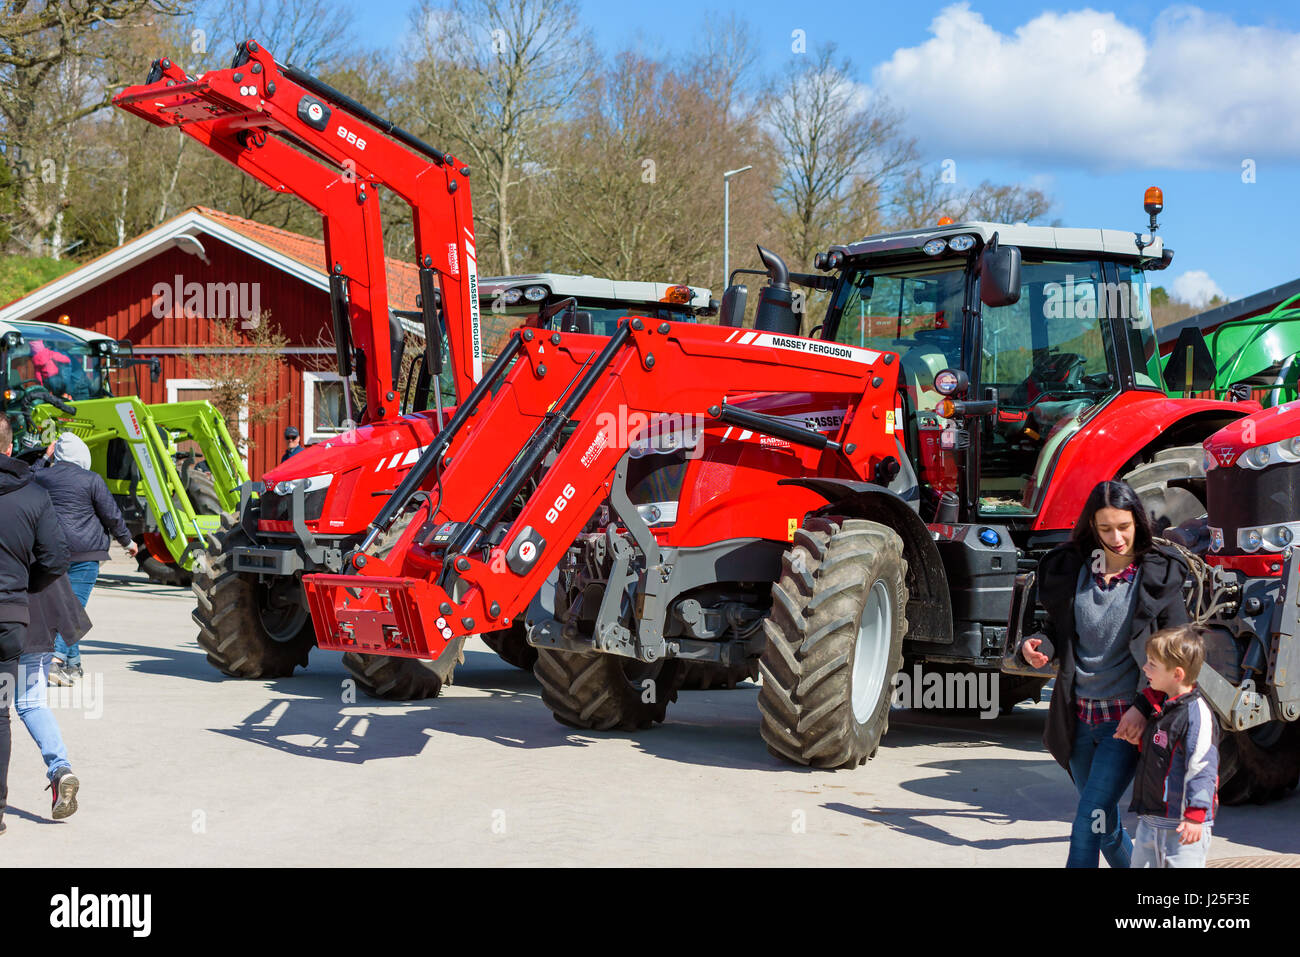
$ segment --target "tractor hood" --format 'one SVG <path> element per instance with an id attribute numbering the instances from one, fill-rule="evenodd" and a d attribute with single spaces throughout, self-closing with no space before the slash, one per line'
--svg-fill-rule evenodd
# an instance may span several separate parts
<path id="1" fill-rule="evenodd" d="M 265 490 L 260 499 L 259 529 L 266 532 L 293 532 L 292 496 L 299 487 L 303 493 L 305 523 L 314 533 L 345 536 L 362 533 L 386 500 L 437 433 L 436 412 L 425 412 L 371 424 L 307 447 L 293 457 L 264 474 Z"/>
<path id="2" fill-rule="evenodd" d="M 1270 449 L 1269 457 L 1258 456 L 1260 461 L 1251 463 L 1245 467 L 1256 468 L 1288 461 L 1300 461 L 1300 406 L 1300 399 L 1283 405 L 1253 413 L 1226 426 L 1205 440 L 1206 469 L 1233 466 L 1243 454 L 1254 449 Z"/>

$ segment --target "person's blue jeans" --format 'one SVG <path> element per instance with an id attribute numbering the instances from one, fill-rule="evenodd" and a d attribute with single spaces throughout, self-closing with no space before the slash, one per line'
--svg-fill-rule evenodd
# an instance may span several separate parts
<path id="1" fill-rule="evenodd" d="M 50 652 L 38 653 L 24 653 L 19 657 L 18 682 L 15 709 L 39 748 L 47 767 L 47 776 L 52 782 L 60 770 L 70 769 L 66 747 L 56 720 L 48 705 L 48 671 L 53 656 Z"/>
<path id="2" fill-rule="evenodd" d="M 1072 828 L 1067 868 L 1095 868 L 1099 866 L 1099 853 L 1114 868 L 1129 868 L 1132 854 L 1132 840 L 1124 829 L 1118 803 L 1134 776 L 1139 754 L 1137 746 L 1113 737 L 1119 722 L 1090 725 L 1080 721 L 1077 726 L 1070 762 L 1070 770 L 1080 798 Z"/>
<path id="3" fill-rule="evenodd" d="M 98 577 L 99 563 L 94 561 L 72 562 L 67 573 L 72 590 L 84 608 L 87 604 L 89 597 Z M 54 653 L 54 657 L 70 667 L 80 665 L 81 659 L 79 644 L 68 645 L 61 635 L 56 634 Z"/>

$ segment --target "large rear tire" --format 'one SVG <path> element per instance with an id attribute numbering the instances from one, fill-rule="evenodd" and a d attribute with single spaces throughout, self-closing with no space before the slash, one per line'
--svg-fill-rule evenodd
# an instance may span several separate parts
<path id="1" fill-rule="evenodd" d="M 798 764 L 831 769 L 859 766 L 874 755 L 888 727 L 893 677 L 901 667 L 908 595 L 902 539 L 892 528 L 875 522 L 851 518 L 814 516 L 807 519 L 784 556 L 782 577 L 772 586 L 773 607 L 763 626 L 767 639 L 760 663 L 762 685 L 758 698 L 762 736 L 772 754 Z"/>
<path id="2" fill-rule="evenodd" d="M 1205 479 L 1203 449 L 1200 445 L 1170 447 L 1156 452 L 1152 460 L 1133 469 L 1122 477 L 1134 490 L 1148 511 L 1155 535 L 1161 535 L 1168 529 L 1205 516 L 1206 512 L 1204 485 Z"/>
<path id="3" fill-rule="evenodd" d="M 1220 803 L 1224 805 L 1261 804 L 1279 800 L 1300 784 L 1300 722 L 1271 722 L 1260 727 L 1240 732 L 1221 731 L 1220 749 Z"/>
<path id="4" fill-rule="evenodd" d="M 649 666 L 634 659 L 608 654 L 576 654 L 536 648 L 538 654 L 534 672 L 541 686 L 543 703 L 551 710 L 556 720 L 571 727 L 594 730 L 642 730 L 664 721 L 668 704 L 676 700 L 681 676 L 680 661 L 671 658 Z"/>
<path id="5" fill-rule="evenodd" d="M 527 642 L 527 629 L 524 617 L 520 615 L 514 622 L 510 628 L 481 634 L 482 639 L 502 660 L 515 667 L 527 671 L 532 671 L 537 661 L 537 649 Z"/>
<path id="6" fill-rule="evenodd" d="M 210 664 L 231 677 L 259 679 L 290 677 L 296 667 L 304 667 L 316 639 L 300 583 L 291 577 L 276 581 L 269 587 L 258 582 L 255 576 L 236 573 L 229 568 L 232 548 L 249 543 L 249 538 L 240 525 L 231 526 L 229 516 L 223 516 L 217 549 L 208 553 L 205 560 L 196 563 L 192 588 L 198 602 L 192 616 L 200 631 L 197 639 Z"/>

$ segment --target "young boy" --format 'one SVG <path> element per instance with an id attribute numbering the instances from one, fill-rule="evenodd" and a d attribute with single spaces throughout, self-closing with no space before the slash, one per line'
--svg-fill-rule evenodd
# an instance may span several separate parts
<path id="1" fill-rule="evenodd" d="M 1158 712 L 1148 721 L 1143 737 L 1130 810 L 1139 814 L 1130 867 L 1205 867 L 1217 799 L 1218 767 L 1217 722 L 1196 683 L 1205 655 L 1203 639 L 1195 625 L 1184 625 L 1159 631 L 1148 639 L 1144 669 L 1152 690 L 1166 696 Z"/>

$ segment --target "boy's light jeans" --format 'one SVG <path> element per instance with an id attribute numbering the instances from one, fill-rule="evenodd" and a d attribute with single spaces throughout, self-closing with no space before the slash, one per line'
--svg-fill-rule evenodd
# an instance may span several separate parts
<path id="1" fill-rule="evenodd" d="M 1211 840 L 1211 825 L 1203 826 L 1201 839 L 1193 844 L 1181 844 L 1176 821 L 1173 827 L 1155 826 L 1150 816 L 1140 814 L 1133 844 L 1131 868 L 1204 868 Z"/>

